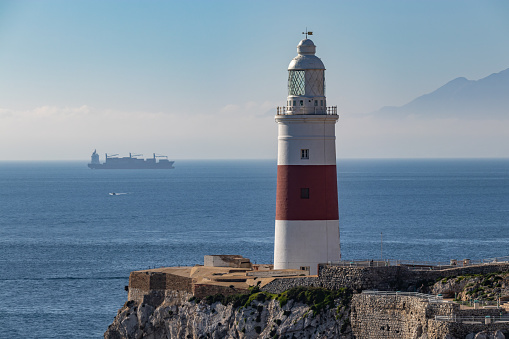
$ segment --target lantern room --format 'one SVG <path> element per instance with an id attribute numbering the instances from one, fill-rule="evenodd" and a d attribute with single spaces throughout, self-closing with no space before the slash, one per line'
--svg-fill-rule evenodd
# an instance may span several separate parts
<path id="1" fill-rule="evenodd" d="M 286 114 L 327 114 L 325 91 L 325 78 L 324 74 L 325 68 L 323 62 L 315 55 L 316 47 L 311 39 L 304 39 L 298 44 L 297 49 L 298 54 L 290 63 L 288 69 L 288 97 L 287 101 Z"/>

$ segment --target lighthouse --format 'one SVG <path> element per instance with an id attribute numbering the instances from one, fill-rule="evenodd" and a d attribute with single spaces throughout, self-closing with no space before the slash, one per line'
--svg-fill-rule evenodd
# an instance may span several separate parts
<path id="1" fill-rule="evenodd" d="M 315 55 L 316 45 L 307 37 L 296 46 L 298 54 L 290 63 L 288 69 L 288 96 L 286 106 L 278 107 L 275 119 L 278 125 L 278 139 L 277 182 L 274 258 L 274 269 L 296 269 L 309 270 L 310 274 L 317 274 L 319 263 L 326 263 L 340 260 L 339 225 L 335 140 L 335 125 L 338 120 L 337 106 L 327 107 L 325 92 L 325 68 L 323 62 Z"/>

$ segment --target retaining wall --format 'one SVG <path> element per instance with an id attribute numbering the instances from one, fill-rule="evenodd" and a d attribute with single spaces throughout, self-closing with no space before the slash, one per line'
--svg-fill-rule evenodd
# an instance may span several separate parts
<path id="1" fill-rule="evenodd" d="M 502 271 L 509 271 L 509 264 L 505 263 L 498 264 L 488 264 L 454 268 L 442 270 L 412 270 L 405 266 L 359 267 L 355 267 L 337 266 L 325 264 L 319 264 L 318 277 L 278 278 L 264 286 L 262 290 L 274 293 L 280 293 L 290 288 L 300 286 L 308 286 L 321 287 L 329 289 L 337 289 L 343 287 L 347 287 L 352 289 L 357 292 L 374 289 L 379 290 L 390 290 L 415 291 L 430 281 L 435 281 L 441 278 L 472 274 L 485 274 Z"/>
<path id="2" fill-rule="evenodd" d="M 351 325 L 354 338 L 366 338 L 375 339 L 379 338 L 406 339 L 420 338 L 424 333 L 429 338 L 445 338 L 448 334 L 458 338 L 464 338 L 469 334 L 484 331 L 489 331 L 493 332 L 497 330 L 509 331 L 509 323 L 475 324 L 441 321 L 434 320 L 435 315 L 449 315 L 468 316 L 472 315 L 476 316 L 497 315 L 501 310 L 484 309 L 472 310 L 460 310 L 459 304 L 449 303 L 434 303 L 422 298 L 410 296 L 357 294 L 352 297 L 351 312 Z"/>

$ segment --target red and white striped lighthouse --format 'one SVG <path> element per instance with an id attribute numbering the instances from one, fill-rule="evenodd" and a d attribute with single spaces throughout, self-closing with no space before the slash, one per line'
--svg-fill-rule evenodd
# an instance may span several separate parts
<path id="1" fill-rule="evenodd" d="M 318 264 L 340 260 L 339 227 L 336 162 L 335 139 L 335 125 L 338 119 L 337 107 L 326 107 L 324 64 L 315 54 L 316 46 L 307 36 L 297 46 L 298 55 L 289 63 L 288 96 L 286 107 L 278 107 L 275 119 L 278 124 L 278 160 L 274 259 L 274 269 L 309 269 L 310 274 L 317 274 Z"/>

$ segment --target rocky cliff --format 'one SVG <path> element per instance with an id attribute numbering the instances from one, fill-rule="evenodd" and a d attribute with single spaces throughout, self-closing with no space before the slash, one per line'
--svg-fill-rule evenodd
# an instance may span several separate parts
<path id="1" fill-rule="evenodd" d="M 339 293 L 320 289 L 293 289 L 278 296 L 264 292 L 257 292 L 224 300 L 212 297 L 201 300 L 194 299 L 191 294 L 171 291 L 166 291 L 163 303 L 157 304 L 143 302 L 129 301 L 120 309 L 114 321 L 105 333 L 105 338 L 113 339 L 128 338 L 294 338 L 352 338 L 349 320 L 349 294 L 345 290 Z"/>
<path id="2" fill-rule="evenodd" d="M 161 274 L 145 274 L 148 278 L 146 286 L 136 283 L 135 275 L 131 275 L 128 301 L 119 311 L 114 321 L 105 333 L 105 338 L 260 338 L 332 338 L 457 339 L 503 338 L 509 336 L 509 314 L 505 309 L 489 305 L 509 298 L 509 270 L 506 264 L 490 264 L 435 271 L 412 271 L 403 267 L 325 267 L 318 277 L 304 277 L 277 279 L 267 284 L 259 284 L 239 293 L 231 286 L 227 289 L 236 293 L 210 295 L 168 288 L 168 281 L 160 283 Z M 442 301 L 436 294 L 458 299 L 455 303 Z M 472 308 L 472 299 L 479 299 L 483 303 Z M 378 288 L 387 292 L 368 291 Z"/>

